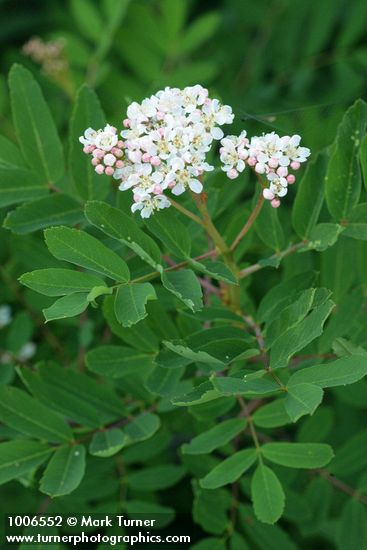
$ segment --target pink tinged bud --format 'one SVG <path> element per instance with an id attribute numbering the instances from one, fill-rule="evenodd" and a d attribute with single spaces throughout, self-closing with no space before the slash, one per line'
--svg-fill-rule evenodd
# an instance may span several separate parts
<path id="1" fill-rule="evenodd" d="M 91 160 L 93 166 L 96 166 L 100 164 L 100 163 L 99 159 L 95 158 L 93 158 L 92 161 Z"/>
<path id="2" fill-rule="evenodd" d="M 271 168 L 277 168 L 279 163 L 277 159 L 273 157 L 271 158 L 270 158 L 268 163 Z"/>
<path id="3" fill-rule="evenodd" d="M 106 175 L 111 176 L 112 176 L 114 172 L 114 168 L 110 167 L 112 166 L 107 166 L 105 169 L 105 171 Z"/>
<path id="4" fill-rule="evenodd" d="M 233 169 L 230 169 L 227 173 L 228 178 L 233 179 L 237 178 L 238 176 L 238 171 L 236 169 L 232 168 Z"/>
<path id="5" fill-rule="evenodd" d="M 168 183 L 168 188 L 173 189 L 175 187 L 176 183 L 175 181 L 172 181 Z"/>
<path id="6" fill-rule="evenodd" d="M 124 142 L 125 141 L 119 140 L 117 143 L 117 147 L 119 147 L 121 149 L 125 148 L 126 146 Z"/>
<path id="7" fill-rule="evenodd" d="M 288 171 L 287 167 L 279 167 L 277 170 L 277 174 L 281 177 L 286 177 L 288 173 Z"/>
<path id="8" fill-rule="evenodd" d="M 271 190 L 267 188 L 263 189 L 263 195 L 266 200 L 273 200 L 275 196 Z"/>
<path id="9" fill-rule="evenodd" d="M 89 154 L 90 152 L 89 146 L 85 146 L 83 147 L 83 151 L 85 154 Z"/>
<path id="10" fill-rule="evenodd" d="M 111 153 L 114 155 L 116 155 L 119 150 L 117 147 L 113 147 L 111 150 Z"/>
<path id="11" fill-rule="evenodd" d="M 158 131 L 159 134 L 162 138 L 164 135 L 164 128 L 159 128 Z"/>
<path id="12" fill-rule="evenodd" d="M 161 161 L 159 157 L 157 156 L 153 156 L 155 157 L 151 157 L 150 161 L 153 166 L 159 166 L 161 163 Z"/>
<path id="13" fill-rule="evenodd" d="M 120 160 L 119 159 L 116 163 L 116 168 L 123 168 L 124 164 L 124 162 Z"/>
<path id="14" fill-rule="evenodd" d="M 221 154 L 225 152 L 225 148 L 224 147 L 220 147 L 219 152 Z"/>
<path id="15" fill-rule="evenodd" d="M 300 163 L 296 161 L 292 161 L 291 164 L 291 168 L 294 170 L 298 170 L 300 167 Z"/>
<path id="16" fill-rule="evenodd" d="M 96 173 L 101 175 L 102 174 L 104 173 L 105 169 L 103 165 L 102 164 L 98 164 L 95 168 Z"/>
<path id="17" fill-rule="evenodd" d="M 257 161 L 256 157 L 249 157 L 247 160 L 248 165 L 253 167 L 254 166 L 256 165 Z"/>
<path id="18" fill-rule="evenodd" d="M 111 125 L 110 129 L 112 133 L 116 134 L 117 132 L 117 128 L 112 126 Z"/>
<path id="19" fill-rule="evenodd" d="M 255 166 L 255 171 L 260 174 L 263 174 L 265 172 L 265 168 L 263 164 L 259 163 L 258 162 Z"/>
<path id="20" fill-rule="evenodd" d="M 141 198 L 140 195 L 136 194 L 134 194 L 133 197 L 134 202 L 138 203 L 138 201 L 139 203 Z"/>
<path id="21" fill-rule="evenodd" d="M 149 154 L 148 153 L 144 153 L 142 156 L 142 161 L 145 162 L 149 162 L 151 158 Z"/>
<path id="22" fill-rule="evenodd" d="M 97 158 L 102 159 L 104 157 L 105 153 L 106 152 L 100 149 L 95 149 L 93 152 L 93 156 Z"/>
<path id="23" fill-rule="evenodd" d="M 123 120 L 123 126 L 126 128 L 130 128 L 131 124 L 131 123 L 130 119 L 127 118 Z"/>
<path id="24" fill-rule="evenodd" d="M 278 208 L 280 205 L 280 200 L 274 198 L 271 202 L 271 206 L 274 208 Z"/>
<path id="25" fill-rule="evenodd" d="M 157 111 L 156 116 L 157 120 L 163 120 L 164 116 L 165 116 L 163 112 L 161 111 Z"/>
<path id="26" fill-rule="evenodd" d="M 117 147 L 115 153 L 114 151 L 115 156 L 120 158 L 121 157 L 123 156 L 123 151 L 121 149 L 117 149 Z"/>
<path id="27" fill-rule="evenodd" d="M 161 185 L 157 184 L 154 187 L 154 193 L 157 194 L 162 194 L 163 189 L 162 189 Z"/>
<path id="28" fill-rule="evenodd" d="M 296 179 L 294 175 L 293 174 L 289 174 L 286 179 L 287 179 L 288 184 L 294 184 Z"/>

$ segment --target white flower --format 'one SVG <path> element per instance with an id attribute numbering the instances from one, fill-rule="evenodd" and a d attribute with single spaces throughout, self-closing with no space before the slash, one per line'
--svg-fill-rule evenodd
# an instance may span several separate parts
<path id="1" fill-rule="evenodd" d="M 139 192 L 143 194 L 153 192 L 154 186 L 157 184 L 162 184 L 163 176 L 161 172 L 157 171 L 153 171 L 152 165 L 147 163 L 148 164 L 141 164 L 137 165 L 135 169 L 120 186 L 119 189 L 124 191 L 132 187 L 139 188 Z"/>
<path id="2" fill-rule="evenodd" d="M 91 128 L 89 128 L 85 130 L 84 135 L 84 136 L 79 137 L 79 142 L 86 146 L 89 145 L 95 145 L 95 140 L 99 132 Z"/>
<path id="3" fill-rule="evenodd" d="M 285 136 L 281 138 L 283 154 L 291 161 L 301 162 L 305 162 L 310 154 L 310 149 L 303 147 L 299 146 L 301 139 L 300 135 L 293 135 L 293 137 Z"/>
<path id="4" fill-rule="evenodd" d="M 35 355 L 36 351 L 36 344 L 33 342 L 27 342 L 27 343 L 23 345 L 19 352 L 16 354 L 16 358 L 20 361 L 26 361 L 30 359 Z"/>
<path id="5" fill-rule="evenodd" d="M 118 141 L 118 136 L 116 133 L 114 128 L 107 124 L 104 130 L 98 132 L 94 143 L 98 149 L 105 151 L 110 151 L 114 147 L 115 147 Z"/>
<path id="6" fill-rule="evenodd" d="M 0 306 L 0 328 L 2 328 L 6 326 L 11 323 L 12 317 L 11 307 L 9 305 L 5 304 Z"/>
<path id="7" fill-rule="evenodd" d="M 269 187 L 270 191 L 273 195 L 278 197 L 282 197 L 286 195 L 288 190 L 287 188 L 288 184 L 286 178 L 278 176 L 277 174 L 273 173 L 269 173 L 267 176 L 268 181 L 270 182 L 270 186 Z"/>
<path id="8" fill-rule="evenodd" d="M 155 210 L 158 210 L 170 207 L 170 202 L 165 195 L 156 195 L 152 196 L 147 193 L 147 194 L 136 196 L 137 201 L 132 205 L 131 210 L 133 212 L 140 211 L 141 218 L 149 218 Z"/>

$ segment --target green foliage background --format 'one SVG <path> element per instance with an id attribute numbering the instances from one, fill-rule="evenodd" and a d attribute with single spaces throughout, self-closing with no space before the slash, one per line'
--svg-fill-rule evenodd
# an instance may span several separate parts
<path id="1" fill-rule="evenodd" d="M 1 504 L 4 513 L 69 512 L 162 512 L 173 533 L 192 533 L 198 550 L 329 548 L 348 550 L 366 548 L 367 458 L 366 410 L 367 396 L 366 370 L 367 175 L 366 104 L 356 99 L 366 97 L 367 47 L 365 36 L 367 5 L 361 0 L 278 0 L 138 0 L 0 1 L 0 114 L 1 120 L 0 163 L 1 273 L 0 302 L 12 305 L 13 323 L 0 330 L 0 462 Z M 203 268 L 197 265 L 179 281 L 171 275 L 127 287 L 122 283 L 166 268 L 160 253 L 180 263 L 208 250 L 202 229 L 180 217 L 162 215 L 163 225 L 133 223 L 126 196 L 113 190 L 109 180 L 91 176 L 77 140 L 81 128 L 110 122 L 120 128 L 127 106 L 168 85 L 183 87 L 198 82 L 234 109 L 236 117 L 231 131 L 298 133 L 312 152 L 312 162 L 277 213 L 263 209 L 254 229 L 236 250 L 235 259 L 243 270 L 258 266 L 241 280 L 241 305 L 246 318 L 224 308 L 214 295 L 210 306 L 199 312 L 201 298 L 196 277 Z M 219 171 L 208 179 L 209 209 L 219 231 L 230 244 L 252 210 L 255 182 L 248 169 L 241 179 L 229 183 Z M 33 36 L 64 41 L 67 69 L 52 74 L 22 54 L 22 45 Z M 256 453 L 252 451 L 253 429 L 258 432 L 264 462 L 255 469 Z M 19 352 L 28 341 L 36 342 L 36 355 L 29 360 L 19 360 Z M 214 285 L 231 277 L 222 264 L 208 275 Z M 137 301 L 138 314 L 112 305 Z M 277 372 L 279 386 L 263 368 L 265 360 Z M 92 253 L 88 264 L 77 255 L 90 245 Z M 110 220 L 113 233 L 103 230 L 102 219 Z M 112 281 L 121 284 L 116 297 L 111 295 Z M 33 145 L 38 131 L 43 155 Z M 83 237 L 69 228 L 77 226 L 89 235 Z M 136 288 L 134 297 L 126 296 L 126 288 Z M 96 270 L 96 257 L 106 269 Z M 73 243 L 73 256 L 65 247 Z"/>

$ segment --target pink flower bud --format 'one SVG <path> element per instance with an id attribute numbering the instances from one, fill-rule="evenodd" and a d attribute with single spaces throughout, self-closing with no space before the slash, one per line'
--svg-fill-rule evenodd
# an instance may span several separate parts
<path id="1" fill-rule="evenodd" d="M 110 167 L 112 166 L 107 166 L 105 169 L 105 171 L 106 175 L 111 176 L 114 174 L 114 168 Z"/>
<path id="2" fill-rule="evenodd" d="M 103 174 L 105 169 L 103 165 L 102 164 L 98 164 L 95 168 L 96 173 L 100 175 Z"/>
<path id="3" fill-rule="evenodd" d="M 161 161 L 159 157 L 157 156 L 153 156 L 155 157 L 151 157 L 150 161 L 153 166 L 159 166 L 161 163 Z"/>
<path id="4" fill-rule="evenodd" d="M 264 189 L 263 190 L 263 197 L 267 200 L 273 200 L 275 196 L 274 195 L 274 194 L 270 189 L 266 188 Z"/>
<path id="5" fill-rule="evenodd" d="M 271 168 L 277 168 L 279 163 L 277 159 L 273 157 L 271 158 L 270 158 L 268 163 Z"/>
<path id="6" fill-rule="evenodd" d="M 258 162 L 255 166 L 255 171 L 260 174 L 263 174 L 265 172 L 265 168 L 263 164 L 259 163 Z"/>
<path id="7" fill-rule="evenodd" d="M 252 167 L 256 165 L 257 161 L 256 157 L 249 157 L 247 160 L 248 165 Z"/>
<path id="8" fill-rule="evenodd" d="M 116 149 L 115 156 L 119 158 L 123 156 L 123 151 L 121 149 L 115 148 Z"/>
<path id="9" fill-rule="evenodd" d="M 271 201 L 271 206 L 274 208 L 278 208 L 280 205 L 280 200 L 275 198 Z"/>
<path id="10" fill-rule="evenodd" d="M 117 128 L 112 126 L 110 126 L 110 129 L 112 133 L 116 134 L 117 132 Z"/>
<path id="11" fill-rule="evenodd" d="M 298 170 L 300 167 L 300 163 L 296 161 L 292 161 L 291 164 L 291 168 L 294 170 Z"/>
<path id="12" fill-rule="evenodd" d="M 233 169 L 230 169 L 227 173 L 228 178 L 233 179 L 237 178 L 238 176 L 238 171 L 236 169 L 232 168 Z"/>
<path id="13" fill-rule="evenodd" d="M 95 149 L 93 152 L 93 157 L 101 159 L 104 157 L 105 152 L 100 149 Z"/>
<path id="14" fill-rule="evenodd" d="M 97 166 L 99 163 L 100 165 L 100 163 L 99 159 L 95 158 L 93 158 L 92 161 L 91 160 L 93 166 Z"/>
<path id="15" fill-rule="evenodd" d="M 103 160 L 105 165 L 105 166 L 109 166 L 111 167 L 115 164 L 116 160 L 116 158 L 113 154 L 109 153 L 105 155 Z"/>
<path id="16" fill-rule="evenodd" d="M 294 184 L 296 179 L 294 175 L 293 174 L 289 174 L 286 179 L 289 184 Z"/>
<path id="17" fill-rule="evenodd" d="M 131 123 L 130 119 L 127 118 L 123 120 L 123 126 L 126 128 L 130 128 L 131 124 Z"/>
<path id="18" fill-rule="evenodd" d="M 89 146 L 85 146 L 83 147 L 83 151 L 85 154 L 89 154 L 90 152 Z"/>
<path id="19" fill-rule="evenodd" d="M 172 181 L 168 183 L 168 188 L 173 189 L 175 187 L 176 183 L 175 181 Z"/>
<path id="20" fill-rule="evenodd" d="M 225 152 L 225 148 L 224 147 L 220 147 L 219 152 L 221 154 L 223 154 Z"/>
<path id="21" fill-rule="evenodd" d="M 277 169 L 277 174 L 281 177 L 286 177 L 288 173 L 288 171 L 287 167 L 282 167 L 282 166 Z"/>
<path id="22" fill-rule="evenodd" d="M 164 128 L 159 128 L 158 131 L 159 134 L 162 138 L 164 135 Z"/>
<path id="23" fill-rule="evenodd" d="M 151 158 L 149 154 L 148 153 L 144 153 L 142 156 L 142 161 L 145 162 L 149 162 Z"/>
<path id="24" fill-rule="evenodd" d="M 164 114 L 162 111 L 157 111 L 156 116 L 157 120 L 163 120 L 165 115 Z"/>
<path id="25" fill-rule="evenodd" d="M 135 194 L 134 193 L 133 198 L 134 202 L 140 202 L 141 197 L 139 196 L 141 195 Z"/>
<path id="26" fill-rule="evenodd" d="M 124 164 L 124 162 L 120 160 L 119 159 L 116 163 L 116 168 L 123 168 Z"/>
<path id="27" fill-rule="evenodd" d="M 124 141 L 120 140 L 117 143 L 117 147 L 119 147 L 121 149 L 125 148 L 126 146 Z"/>
<path id="28" fill-rule="evenodd" d="M 161 185 L 157 184 L 156 184 L 153 189 L 155 194 L 162 194 L 163 189 L 162 189 Z"/>

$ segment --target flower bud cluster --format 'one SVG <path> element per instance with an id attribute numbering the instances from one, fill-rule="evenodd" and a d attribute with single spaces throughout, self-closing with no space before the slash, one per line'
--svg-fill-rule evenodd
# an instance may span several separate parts
<path id="1" fill-rule="evenodd" d="M 101 161 L 95 168 L 98 173 L 113 174 L 111 169 L 106 167 L 106 156 L 102 156 L 100 143 L 101 139 L 100 134 L 110 134 L 114 147 L 120 148 L 124 158 L 112 166 L 114 179 L 122 180 L 118 189 L 124 191 L 131 189 L 133 196 L 132 212 L 139 211 L 142 217 L 149 217 L 153 212 L 170 206 L 169 193 L 178 196 L 188 190 L 200 194 L 202 190 L 201 176 L 205 172 L 211 171 L 214 167 L 206 162 L 206 156 L 214 140 L 220 140 L 224 134 L 220 127 L 233 121 L 234 116 L 230 107 L 223 105 L 216 99 L 209 98 L 207 90 L 199 85 L 182 89 L 168 87 L 145 99 L 140 103 L 134 102 L 127 108 L 127 117 L 123 122 L 124 129 L 121 133 L 122 141 L 117 141 L 117 136 L 113 128 L 107 127 L 102 131 L 87 130 L 84 137 L 80 138 L 85 151 Z M 107 163 L 111 160 L 108 155 Z M 115 154 L 112 148 L 110 153 Z"/>
<path id="2" fill-rule="evenodd" d="M 116 128 L 107 124 L 104 129 L 96 130 L 89 128 L 85 131 L 84 136 L 79 137 L 79 141 L 83 144 L 83 152 L 92 156 L 91 162 L 98 174 L 104 174 L 111 176 L 115 174 L 116 169 L 120 169 L 124 166 L 124 162 L 120 159 L 124 156 L 124 149 L 125 145 L 123 141 L 119 140 Z"/>
<path id="3" fill-rule="evenodd" d="M 220 151 L 222 168 L 230 179 L 236 179 L 247 165 L 253 168 L 259 174 L 264 174 L 268 182 L 269 187 L 263 189 L 264 198 L 271 201 L 271 205 L 276 208 L 280 205 L 280 199 L 286 195 L 288 190 L 288 185 L 295 183 L 296 177 L 290 171 L 297 171 L 310 155 L 310 149 L 300 146 L 301 137 L 297 135 L 280 137 L 274 132 L 252 137 L 250 141 L 246 136 L 246 132 L 242 132 L 239 136 L 229 136 L 221 140 L 221 147 Z"/>

